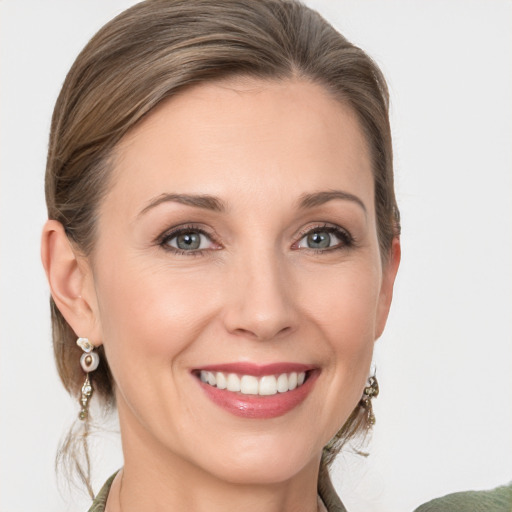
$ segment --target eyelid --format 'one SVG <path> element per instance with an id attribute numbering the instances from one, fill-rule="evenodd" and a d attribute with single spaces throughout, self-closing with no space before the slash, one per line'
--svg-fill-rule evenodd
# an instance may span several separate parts
<path id="1" fill-rule="evenodd" d="M 304 249 L 316 252 L 323 252 L 343 248 L 351 247 L 355 244 L 355 240 L 351 233 L 346 229 L 338 225 L 323 222 L 303 229 L 302 229 L 297 236 L 297 241 L 291 246 L 295 249 Z M 296 246 L 309 234 L 316 231 L 324 231 L 339 235 L 338 238 L 342 239 L 342 243 L 331 247 L 322 249 L 308 248 L 301 248 Z"/>
<path id="2" fill-rule="evenodd" d="M 155 245 L 157 245 L 168 251 L 179 254 L 194 255 L 200 255 L 206 252 L 221 249 L 220 244 L 217 242 L 215 233 L 209 231 L 197 225 L 191 224 L 184 224 L 175 226 L 165 231 L 156 238 Z M 213 248 L 189 250 L 189 251 L 182 250 L 176 247 L 169 245 L 168 241 L 184 233 L 188 233 L 190 232 L 196 232 L 208 238 L 212 244 L 217 246 Z"/>
<path id="3" fill-rule="evenodd" d="M 209 252 L 221 249 L 222 245 L 218 242 L 218 238 L 216 234 L 213 230 L 207 230 L 202 227 L 191 223 L 175 226 L 165 231 L 156 238 L 155 244 L 161 247 L 165 250 L 178 254 L 192 255 L 203 255 Z M 294 250 L 303 249 L 315 252 L 324 252 L 337 249 L 348 248 L 356 245 L 356 241 L 351 233 L 346 229 L 338 225 L 325 222 L 310 225 L 306 228 L 302 229 L 297 235 L 296 241 L 291 245 Z M 183 233 L 196 232 L 207 237 L 216 247 L 212 248 L 190 250 L 186 251 L 170 245 L 167 242 Z M 312 232 L 321 230 L 338 235 L 341 240 L 340 244 L 327 248 L 320 249 L 310 248 L 302 248 L 297 246 L 303 238 Z"/>

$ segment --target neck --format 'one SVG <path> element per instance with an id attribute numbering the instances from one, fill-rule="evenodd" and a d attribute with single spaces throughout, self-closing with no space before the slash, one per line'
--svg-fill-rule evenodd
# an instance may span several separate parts
<path id="1" fill-rule="evenodd" d="M 279 482 L 231 482 L 203 470 L 188 460 L 173 453 L 150 438 L 140 425 L 134 428 L 133 423 L 126 428 L 126 422 L 122 432 L 123 449 L 125 464 L 123 470 L 118 474 L 109 494 L 106 512 L 134 512 L 142 510 L 151 510 L 155 512 L 174 512 L 180 510 L 186 510 L 190 512 L 221 512 L 242 510 L 246 512 L 316 512 L 318 508 L 317 486 L 319 458 L 312 461 L 289 478 Z"/>

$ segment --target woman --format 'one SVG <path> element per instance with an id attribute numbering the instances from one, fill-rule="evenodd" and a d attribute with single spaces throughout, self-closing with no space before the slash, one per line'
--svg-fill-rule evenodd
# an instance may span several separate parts
<path id="1" fill-rule="evenodd" d="M 344 510 L 330 486 L 326 468 L 345 440 L 368 429 L 374 421 L 371 400 L 379 393 L 375 377 L 369 373 L 374 342 L 384 330 L 400 256 L 398 211 L 394 196 L 386 84 L 373 62 L 310 10 L 290 2 L 173 2 L 149 1 L 130 9 L 103 28 L 78 57 L 65 82 L 53 117 L 46 185 L 49 220 L 43 232 L 43 261 L 52 291 L 54 343 L 61 378 L 69 392 L 80 394 L 80 417 L 87 429 L 91 395 L 107 404 L 116 402 L 120 419 L 125 465 L 101 494 L 93 510 L 235 510 Z"/>

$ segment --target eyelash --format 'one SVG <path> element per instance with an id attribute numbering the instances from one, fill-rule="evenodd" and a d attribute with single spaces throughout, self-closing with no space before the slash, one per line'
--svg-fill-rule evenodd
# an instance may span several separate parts
<path id="1" fill-rule="evenodd" d="M 170 246 L 168 242 L 182 234 L 193 233 L 197 233 L 205 236 L 214 243 L 216 243 L 214 236 L 203 229 L 193 225 L 185 225 L 164 233 L 158 237 L 156 243 L 165 250 L 179 255 L 192 256 L 203 256 L 213 249 L 182 250 L 178 248 Z M 328 252 L 337 250 L 348 249 L 356 245 L 353 237 L 349 232 L 342 228 L 337 226 L 326 224 L 322 224 L 311 227 L 299 233 L 298 240 L 294 243 L 292 247 L 301 242 L 303 238 L 312 233 L 317 232 L 324 232 L 335 235 L 342 242 L 332 247 L 322 249 L 306 248 L 302 248 L 315 254 L 322 254 Z"/>
<path id="2" fill-rule="evenodd" d="M 157 240 L 157 244 L 165 250 L 179 255 L 192 256 L 204 256 L 209 251 L 204 249 L 192 250 L 183 250 L 169 245 L 169 241 L 177 237 L 182 234 L 193 233 L 198 233 L 203 235 L 215 243 L 215 240 L 211 233 L 209 233 L 203 229 L 193 225 L 185 225 L 162 234 Z"/>
<path id="3" fill-rule="evenodd" d="M 355 244 L 355 241 L 352 235 L 346 230 L 338 226 L 327 224 L 323 224 L 311 227 L 299 233 L 298 241 L 293 244 L 294 245 L 298 244 L 303 238 L 312 233 L 317 232 L 324 232 L 335 235 L 341 241 L 339 244 L 332 247 L 321 249 L 307 248 L 307 250 L 316 254 L 321 254 L 326 252 L 352 248 Z"/>

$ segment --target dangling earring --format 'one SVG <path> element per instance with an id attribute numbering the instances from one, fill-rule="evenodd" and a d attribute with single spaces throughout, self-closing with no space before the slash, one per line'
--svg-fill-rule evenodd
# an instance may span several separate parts
<path id="1" fill-rule="evenodd" d="M 92 350 L 96 347 L 86 338 L 80 338 L 77 339 L 77 344 L 84 352 L 80 359 L 80 363 L 86 375 L 85 381 L 81 389 L 81 399 L 80 397 L 81 409 L 79 416 L 79 420 L 86 420 L 88 417 L 88 411 L 89 401 L 93 393 L 93 389 L 89 377 L 89 373 L 97 369 L 100 360 L 98 354 Z"/>
<path id="2" fill-rule="evenodd" d="M 367 412 L 367 417 L 369 425 L 372 426 L 375 424 L 375 416 L 373 411 L 372 400 L 373 398 L 378 396 L 379 392 L 379 387 L 377 379 L 375 375 L 369 377 L 368 384 L 364 389 L 362 399 L 361 397 L 360 406 L 363 407 Z"/>

